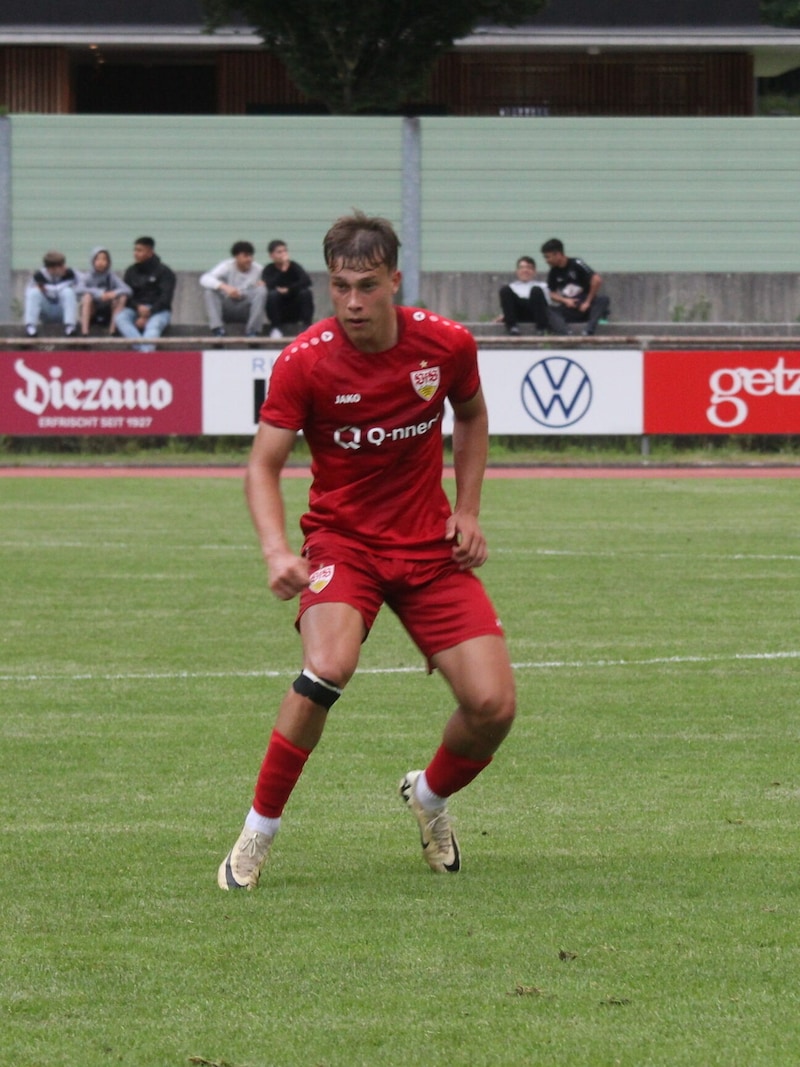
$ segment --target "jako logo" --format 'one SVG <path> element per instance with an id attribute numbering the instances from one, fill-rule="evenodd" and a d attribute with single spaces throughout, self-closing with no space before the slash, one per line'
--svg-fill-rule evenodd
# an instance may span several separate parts
<path id="1" fill-rule="evenodd" d="M 532 366 L 522 381 L 521 398 L 525 410 L 535 422 L 553 429 L 562 428 L 575 424 L 585 415 L 591 405 L 592 395 L 591 380 L 583 367 L 572 359 L 561 356 L 548 356 Z"/>

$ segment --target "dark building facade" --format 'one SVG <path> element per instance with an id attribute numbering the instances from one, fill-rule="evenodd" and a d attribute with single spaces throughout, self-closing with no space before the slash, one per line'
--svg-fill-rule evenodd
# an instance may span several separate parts
<path id="1" fill-rule="evenodd" d="M 792 66 L 787 49 L 794 48 L 800 66 L 800 36 L 758 25 L 758 0 L 727 0 L 726 4 L 668 0 L 552 0 L 534 21 L 516 28 L 479 27 L 436 64 L 426 98 L 417 104 L 420 110 L 449 115 L 666 115 L 752 115 L 756 80 L 766 56 L 780 56 L 781 70 Z M 230 26 L 213 35 L 205 34 L 200 0 L 140 0 L 138 4 L 109 0 L 100 5 L 79 0 L 67 5 L 49 0 L 29 0 L 23 10 L 0 13 L 0 104 L 13 113 L 281 114 L 324 111 L 324 102 L 308 100 L 293 86 L 279 58 L 265 51 L 247 26 Z"/>

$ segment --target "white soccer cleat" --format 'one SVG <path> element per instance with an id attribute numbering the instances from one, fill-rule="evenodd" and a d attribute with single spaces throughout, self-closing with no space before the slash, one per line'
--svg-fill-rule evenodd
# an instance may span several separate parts
<path id="1" fill-rule="evenodd" d="M 266 862 L 274 837 L 244 828 L 232 849 L 219 866 L 217 878 L 218 886 L 223 890 L 238 889 L 254 889 L 258 884 L 262 868 Z"/>
<path id="2" fill-rule="evenodd" d="M 422 807 L 417 800 L 415 793 L 415 784 L 422 771 L 409 771 L 399 783 L 399 792 L 401 799 L 417 819 L 424 858 L 433 871 L 440 873 L 454 873 L 460 870 L 460 853 L 447 808 L 433 812 Z"/>

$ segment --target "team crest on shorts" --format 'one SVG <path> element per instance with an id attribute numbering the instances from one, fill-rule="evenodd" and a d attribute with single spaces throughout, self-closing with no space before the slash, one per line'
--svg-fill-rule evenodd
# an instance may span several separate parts
<path id="1" fill-rule="evenodd" d="M 441 378 L 439 367 L 426 367 L 410 372 L 410 378 L 413 386 L 417 394 L 426 401 L 430 401 L 437 391 L 439 387 Z"/>
<path id="2" fill-rule="evenodd" d="M 335 565 L 329 565 L 318 569 L 310 575 L 308 588 L 314 593 L 319 593 L 329 584 L 333 577 L 335 569 Z"/>

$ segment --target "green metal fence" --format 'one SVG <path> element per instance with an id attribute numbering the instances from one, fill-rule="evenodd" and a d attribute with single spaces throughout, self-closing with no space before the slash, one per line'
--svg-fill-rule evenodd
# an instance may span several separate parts
<path id="1" fill-rule="evenodd" d="M 506 271 L 519 253 L 536 253 L 543 240 L 555 236 L 602 271 L 721 271 L 726 272 L 795 271 L 800 245 L 800 118 L 680 119 L 422 118 L 422 271 Z M 13 268 L 33 268 L 48 247 L 62 248 L 74 265 L 82 266 L 92 245 L 108 243 L 119 267 L 129 263 L 132 240 L 144 232 L 156 237 L 158 251 L 176 270 L 199 270 L 223 257 L 234 239 L 252 239 L 263 258 L 266 241 L 277 236 L 289 241 L 293 254 L 310 270 L 322 269 L 321 238 L 333 218 L 355 206 L 402 222 L 402 118 L 281 117 L 12 116 Z"/>

